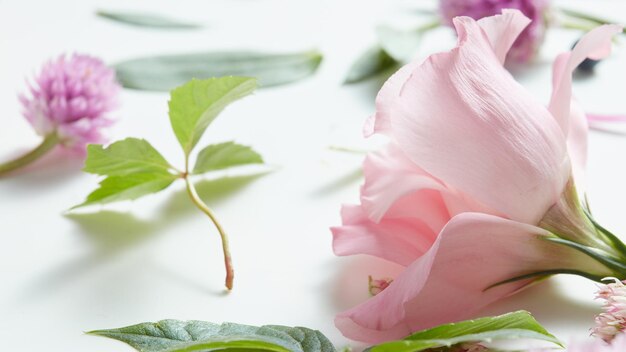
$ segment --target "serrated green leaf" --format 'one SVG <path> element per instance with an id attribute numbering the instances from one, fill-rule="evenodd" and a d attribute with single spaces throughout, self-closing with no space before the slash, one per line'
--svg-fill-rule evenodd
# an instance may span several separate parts
<path id="1" fill-rule="evenodd" d="M 519 311 L 498 316 L 482 318 L 444 325 L 414 333 L 403 340 L 385 343 L 369 348 L 369 352 L 415 352 L 437 347 L 447 347 L 466 342 L 490 342 L 495 340 L 514 339 L 533 339 L 547 341 L 562 346 L 558 339 L 548 332 L 526 311 Z"/>
<path id="2" fill-rule="evenodd" d="M 201 25 L 192 23 L 188 23 L 155 14 L 134 12 L 98 10 L 96 14 L 101 17 L 124 24 L 141 27 L 165 29 L 196 29 L 201 27 Z"/>
<path id="3" fill-rule="evenodd" d="M 262 156 L 249 147 L 231 142 L 222 143 L 210 145 L 201 150 L 198 155 L 194 168 L 193 173 L 197 174 L 238 166 L 249 164 L 259 164 L 263 163 Z"/>
<path id="4" fill-rule="evenodd" d="M 162 155 L 149 143 L 146 140 L 134 138 L 128 138 L 123 140 L 115 142 L 105 148 L 101 145 L 89 145 L 87 149 L 87 157 L 85 163 L 84 171 L 94 174 L 112 176 L 121 176 L 138 173 L 168 173 L 172 168 Z"/>
<path id="5" fill-rule="evenodd" d="M 179 352 L 202 351 L 242 351 L 251 350 L 285 352 L 332 352 L 336 351 L 328 339 L 317 331 L 300 327 L 290 327 L 271 325 L 267 325 L 259 327 L 232 323 L 216 324 L 199 321 L 188 321 L 165 320 L 155 323 L 144 323 L 118 329 L 92 331 L 91 334 L 112 338 L 126 343 L 141 352 Z"/>
<path id="6" fill-rule="evenodd" d="M 205 79 L 213 77 L 230 76 L 239 76 L 256 77 L 261 87 L 277 86 L 294 82 L 305 78 L 315 73 L 322 59 L 322 54 L 317 51 L 310 51 L 286 54 L 277 54 L 241 51 L 193 53 L 138 58 L 118 63 L 114 66 L 118 80 L 125 88 L 154 91 L 168 91 L 192 79 Z"/>
<path id="7" fill-rule="evenodd" d="M 166 188 L 179 177 L 168 173 L 156 172 L 154 173 L 138 173 L 121 176 L 110 176 L 101 181 L 98 189 L 89 194 L 86 201 L 74 207 L 75 208 L 95 204 L 100 204 L 126 200 L 131 200 L 160 191 Z"/>
<path id="8" fill-rule="evenodd" d="M 212 78 L 204 80 L 194 79 L 172 91 L 169 103 L 169 114 L 171 125 L 177 138 L 187 157 L 197 143 L 208 126 L 227 105 L 253 92 L 256 87 L 256 79 L 252 78 L 231 76 L 231 77 Z"/>
<path id="9" fill-rule="evenodd" d="M 357 83 L 376 76 L 381 75 L 386 72 L 390 73 L 399 67 L 400 63 L 389 55 L 381 46 L 374 46 L 366 51 L 352 64 L 344 81 L 345 84 L 350 84 Z"/>

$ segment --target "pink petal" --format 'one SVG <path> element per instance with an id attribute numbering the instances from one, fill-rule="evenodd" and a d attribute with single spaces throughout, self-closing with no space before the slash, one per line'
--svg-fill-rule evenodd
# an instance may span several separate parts
<path id="1" fill-rule="evenodd" d="M 609 55 L 611 50 L 611 40 L 612 36 L 622 31 L 622 27 L 615 25 L 603 25 L 591 31 L 581 38 L 578 43 L 571 52 L 560 54 L 555 63 L 553 73 L 553 91 L 549 106 L 549 110 L 553 114 L 563 131 L 568 131 L 568 127 L 570 103 L 572 96 L 571 85 L 572 87 L 572 72 L 585 58 L 589 58 L 597 60 L 605 57 Z"/>
<path id="2" fill-rule="evenodd" d="M 522 31 L 530 24 L 531 20 L 523 15 L 519 10 L 507 9 L 502 11 L 502 15 L 489 16 L 478 20 L 478 23 L 485 33 L 498 60 L 503 64 L 511 47 Z"/>
<path id="3" fill-rule="evenodd" d="M 584 194 L 585 180 L 585 173 L 587 158 L 588 126 L 587 116 L 578 102 L 572 99 L 570 109 L 570 123 L 567 141 L 568 150 L 572 166 L 572 171 L 577 190 L 581 195 Z"/>
<path id="4" fill-rule="evenodd" d="M 450 52 L 433 55 L 416 69 L 405 84 L 398 99 L 388 102 L 392 107 L 387 113 L 391 119 L 392 136 L 409 159 L 436 178 L 492 209 L 497 209 L 512 219 L 535 224 L 557 200 L 570 173 L 566 152 L 564 135 L 546 108 L 517 83 L 503 67 L 482 30 L 474 20 L 460 16 L 454 20 L 459 36 L 459 46 Z M 513 12 L 512 16 L 523 16 Z"/>
<path id="5" fill-rule="evenodd" d="M 626 115 L 613 115 L 593 114 L 587 114 L 588 121 L 591 122 L 619 122 L 621 123 L 626 122 Z"/>
<path id="6" fill-rule="evenodd" d="M 445 187 L 442 183 L 432 177 L 418 167 L 404 155 L 403 151 L 393 144 L 389 144 L 381 150 L 368 154 L 363 164 L 365 183 L 361 191 L 361 202 L 365 211 L 374 222 L 378 222 L 398 199 L 421 190 L 428 189 L 444 191 Z"/>
<path id="7" fill-rule="evenodd" d="M 402 67 L 387 80 L 379 92 L 376 98 L 376 113 L 366 121 L 363 131 L 364 135 L 368 137 L 375 133 L 385 133 L 389 132 L 390 126 L 389 116 L 394 107 L 395 101 L 398 97 L 403 86 L 414 70 L 419 66 L 419 62 L 415 61 Z"/>
<path id="8" fill-rule="evenodd" d="M 406 268 L 384 291 L 360 305 L 337 316 L 335 323 L 345 336 L 355 340 L 373 343 L 404 337 L 414 331 L 470 317 L 482 307 L 517 291 L 530 283 L 532 279 L 518 281 L 484 290 L 491 285 L 521 275 L 549 269 L 583 269 L 588 272 L 605 275 L 603 267 L 578 251 L 540 239 L 550 233 L 537 227 L 489 215 L 477 213 L 464 213 L 453 218 L 443 230 L 429 251 Z"/>
<path id="9" fill-rule="evenodd" d="M 333 248 L 336 255 L 344 256 L 358 254 L 368 254 L 406 266 L 428 250 L 435 240 L 437 233 L 432 231 L 424 222 L 417 218 L 408 217 L 386 218 L 377 223 L 372 222 L 360 206 L 350 205 L 344 205 L 342 209 L 343 226 L 330 228 L 333 234 Z"/>

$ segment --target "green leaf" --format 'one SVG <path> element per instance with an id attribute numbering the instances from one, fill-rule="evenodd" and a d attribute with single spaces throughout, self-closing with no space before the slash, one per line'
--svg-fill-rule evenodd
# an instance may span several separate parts
<path id="1" fill-rule="evenodd" d="M 263 163 L 262 156 L 247 146 L 237 144 L 233 142 L 224 142 L 226 143 L 215 144 L 207 146 L 199 152 L 194 168 L 193 173 L 198 174 L 221 169 L 249 164 L 259 164 Z"/>
<path id="2" fill-rule="evenodd" d="M 386 26 L 381 26 L 377 28 L 377 35 L 380 45 L 388 55 L 398 62 L 406 63 L 413 59 L 421 42 L 424 31 L 418 30 L 400 30 Z"/>
<path id="3" fill-rule="evenodd" d="M 315 73 L 322 59 L 321 53 L 317 51 L 310 51 L 286 54 L 277 54 L 241 51 L 190 53 L 185 54 L 144 57 L 121 62 L 115 65 L 118 80 L 126 88 L 155 91 L 168 91 L 194 78 L 199 79 L 232 75 L 241 76 L 256 77 L 262 87 L 276 86 L 289 83 L 303 79 Z"/>
<path id="4" fill-rule="evenodd" d="M 96 14 L 101 17 L 124 24 L 141 27 L 168 29 L 196 29 L 201 27 L 201 25 L 191 23 L 187 23 L 155 14 L 132 12 L 113 11 L 99 10 Z"/>
<path id="5" fill-rule="evenodd" d="M 253 92 L 257 85 L 254 78 L 232 76 L 202 80 L 194 79 L 172 91 L 169 103 L 169 114 L 171 125 L 178 140 L 184 151 L 186 156 L 191 152 L 208 126 L 227 105 Z"/>
<path id="6" fill-rule="evenodd" d="M 448 324 L 414 333 L 403 340 L 385 343 L 369 348 L 368 352 L 416 352 L 438 347 L 447 347 L 466 342 L 490 342 L 495 340 L 512 339 L 533 339 L 546 341 L 554 343 L 562 347 L 561 342 L 548 332 L 526 311 L 519 311 L 494 317 L 488 317 Z"/>
<path id="7" fill-rule="evenodd" d="M 138 173 L 121 176 L 110 176 L 101 181 L 99 188 L 89 194 L 86 201 L 72 208 L 72 209 L 88 205 L 108 203 L 118 201 L 131 200 L 160 191 L 166 188 L 179 177 L 168 173 L 154 172 L 156 173 Z"/>
<path id="8" fill-rule="evenodd" d="M 248 351 L 305 352 L 332 352 L 336 351 L 328 339 L 318 331 L 300 327 L 290 327 L 271 325 L 258 327 L 231 323 L 217 324 L 199 321 L 188 321 L 164 320 L 156 323 L 144 323 L 118 329 L 100 330 L 89 332 L 91 334 L 112 338 L 126 343 L 141 352 L 221 351 Z"/>
<path id="9" fill-rule="evenodd" d="M 156 149 L 145 140 L 134 138 L 128 138 L 114 143 L 105 148 L 101 145 L 88 145 L 84 171 L 95 174 L 107 176 L 99 185 L 98 189 L 89 194 L 86 201 L 72 208 L 72 209 L 93 204 L 135 199 L 148 194 L 154 193 L 166 188 L 180 176 L 172 172 L 173 168 Z"/>
<path id="10" fill-rule="evenodd" d="M 85 163 L 84 171 L 95 174 L 113 176 L 121 176 L 138 173 L 168 173 L 172 167 L 164 158 L 150 143 L 143 139 L 132 138 L 129 138 L 113 143 L 106 148 L 101 145 L 89 145 L 87 149 L 87 157 Z"/>
<path id="11" fill-rule="evenodd" d="M 353 64 L 350 68 L 344 82 L 346 84 L 350 84 L 357 83 L 382 74 L 385 72 L 390 72 L 399 67 L 400 63 L 390 56 L 384 49 L 379 46 L 374 46 L 363 53 Z"/>

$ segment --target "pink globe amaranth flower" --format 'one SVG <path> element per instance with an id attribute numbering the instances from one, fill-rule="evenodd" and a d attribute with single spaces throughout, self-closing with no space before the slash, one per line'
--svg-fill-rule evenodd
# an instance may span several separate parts
<path id="1" fill-rule="evenodd" d="M 604 300 L 603 309 L 605 310 L 595 317 L 596 326 L 592 330 L 592 335 L 600 338 L 606 342 L 611 342 L 617 336 L 626 330 L 626 285 L 620 280 L 613 278 L 607 278 L 614 281 L 605 285 L 601 285 L 595 298 Z"/>
<path id="2" fill-rule="evenodd" d="M 546 27 L 545 13 L 548 7 L 548 0 L 440 0 L 440 13 L 445 24 L 453 27 L 453 19 L 458 16 L 467 16 L 477 20 L 486 17 L 500 14 L 503 9 L 516 9 L 520 11 L 532 21 L 520 34 L 512 46 L 507 57 L 518 62 L 527 62 L 535 56 L 544 39 Z"/>
<path id="3" fill-rule="evenodd" d="M 377 97 L 375 115 L 365 126 L 365 134 L 379 133 L 388 136 L 391 141 L 383 150 L 369 154 L 364 163 L 365 183 L 361 190 L 361 205 L 345 205 L 342 210 L 343 226 L 333 228 L 333 247 L 337 255 L 369 254 L 396 263 L 404 268 L 383 291 L 361 304 L 338 315 L 335 322 L 344 335 L 355 340 L 373 343 L 404 337 L 415 331 L 471 317 L 483 306 L 510 295 L 551 274 L 565 272 L 597 279 L 624 274 L 626 255 L 618 250 L 607 234 L 600 233 L 580 205 L 574 182 L 581 188 L 586 157 L 587 126 L 584 114 L 571 97 L 571 73 L 585 57 L 601 58 L 609 54 L 612 35 L 620 31 L 620 26 L 602 26 L 586 35 L 572 51 L 559 55 L 554 66 L 554 89 L 548 108 L 533 98 L 502 66 L 508 49 L 530 20 L 515 10 L 505 10 L 503 14 L 476 21 L 468 17 L 457 17 L 454 22 L 459 37 L 457 47 L 448 52 L 434 54 L 421 63 L 415 62 L 404 66 L 386 82 Z"/>
<path id="4" fill-rule="evenodd" d="M 103 128 L 110 125 L 112 121 L 108 114 L 118 106 L 118 94 L 121 88 L 115 78 L 114 70 L 106 66 L 100 59 L 86 55 L 75 54 L 62 56 L 45 64 L 40 72 L 29 86 L 29 95 L 21 94 L 20 98 L 23 108 L 23 114 L 39 135 L 46 137 L 52 134 L 56 134 L 61 145 L 79 151 L 83 151 L 87 143 L 104 143 Z"/>

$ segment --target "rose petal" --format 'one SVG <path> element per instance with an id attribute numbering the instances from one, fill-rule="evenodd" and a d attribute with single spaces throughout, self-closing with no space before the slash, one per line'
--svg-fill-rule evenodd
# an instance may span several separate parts
<path id="1" fill-rule="evenodd" d="M 570 114 L 570 104 L 572 96 L 572 72 L 584 59 L 589 58 L 596 60 L 601 59 L 609 55 L 611 50 L 611 40 L 614 35 L 622 31 L 622 27 L 615 25 L 603 25 L 591 31 L 582 37 L 572 51 L 559 55 L 554 65 L 553 76 L 553 91 L 549 106 L 549 110 L 553 114 L 563 131 L 569 131 L 568 123 Z"/>
<path id="2" fill-rule="evenodd" d="M 417 218 L 406 217 L 384 219 L 378 223 L 372 222 L 360 206 L 352 205 L 343 205 L 342 210 L 343 226 L 330 228 L 333 234 L 333 248 L 336 255 L 344 256 L 358 254 L 366 254 L 375 256 L 404 266 L 408 265 L 430 248 L 436 237 L 437 233 L 433 232 L 424 222 Z"/>
<path id="3" fill-rule="evenodd" d="M 532 21 L 523 15 L 519 10 L 504 9 L 501 15 L 489 16 L 478 20 L 478 23 L 487 36 L 493 50 L 500 63 L 504 63 L 508 52 L 513 44 L 520 34 Z"/>
<path id="4" fill-rule="evenodd" d="M 604 268 L 592 259 L 570 248 L 540 239 L 550 233 L 537 227 L 489 215 L 477 213 L 464 213 L 453 218 L 443 230 L 429 251 L 406 268 L 384 291 L 360 305 L 338 315 L 335 324 L 347 338 L 372 343 L 404 337 L 414 331 L 470 317 L 482 307 L 517 291 L 530 283 L 531 279 L 518 281 L 487 289 L 490 285 L 525 274 L 552 269 L 580 269 L 600 275 L 608 275 Z"/>
<path id="5" fill-rule="evenodd" d="M 380 150 L 367 155 L 363 165 L 365 183 L 361 190 L 361 202 L 365 211 L 374 222 L 378 222 L 398 199 L 418 191 L 426 189 L 445 191 L 445 186 L 417 166 L 404 155 L 403 151 L 393 144 L 390 144 Z"/>
<path id="6" fill-rule="evenodd" d="M 484 33 L 474 20 L 462 16 L 455 20 L 459 37 L 459 46 L 450 52 L 433 55 L 413 72 L 389 112 L 391 118 L 392 136 L 410 160 L 436 178 L 492 209 L 497 209 L 512 219 L 535 224 L 557 200 L 570 173 L 570 169 L 566 155 L 564 135 L 545 107 L 534 99 L 501 65 Z M 522 16 L 517 12 L 512 16 Z"/>
<path id="7" fill-rule="evenodd" d="M 572 172 L 578 193 L 582 195 L 584 194 L 585 184 L 585 174 L 587 158 L 588 126 L 587 116 L 578 102 L 572 99 L 570 110 L 570 120 L 569 131 L 567 141 L 568 150 L 572 166 Z"/>
<path id="8" fill-rule="evenodd" d="M 415 61 L 403 66 L 386 81 L 376 97 L 376 113 L 367 120 L 363 131 L 365 137 L 368 137 L 375 133 L 380 133 L 384 134 L 389 132 L 390 126 L 389 114 L 393 110 L 395 99 L 397 99 L 403 86 L 414 70 L 419 66 L 419 62 Z"/>

